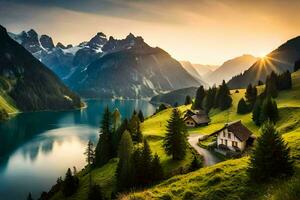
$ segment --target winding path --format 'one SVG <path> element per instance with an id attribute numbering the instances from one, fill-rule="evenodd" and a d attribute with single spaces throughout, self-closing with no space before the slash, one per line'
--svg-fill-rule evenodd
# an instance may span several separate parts
<path id="1" fill-rule="evenodd" d="M 189 136 L 188 139 L 189 144 L 200 154 L 204 157 L 204 166 L 210 166 L 215 164 L 219 162 L 222 162 L 220 161 L 222 160 L 217 157 L 210 151 L 199 146 L 198 145 L 198 139 L 202 136 L 198 134 L 193 134 Z"/>

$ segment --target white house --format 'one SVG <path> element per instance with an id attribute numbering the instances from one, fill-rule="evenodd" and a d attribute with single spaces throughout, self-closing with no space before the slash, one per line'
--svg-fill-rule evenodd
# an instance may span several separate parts
<path id="1" fill-rule="evenodd" d="M 244 151 L 246 147 L 248 141 L 252 142 L 255 138 L 251 136 L 252 132 L 246 127 L 242 124 L 240 120 L 238 121 L 237 121 L 225 124 L 224 127 L 217 131 L 211 134 L 212 135 L 218 134 L 217 135 L 217 144 L 218 148 L 228 148 L 229 150 L 236 151 Z"/>

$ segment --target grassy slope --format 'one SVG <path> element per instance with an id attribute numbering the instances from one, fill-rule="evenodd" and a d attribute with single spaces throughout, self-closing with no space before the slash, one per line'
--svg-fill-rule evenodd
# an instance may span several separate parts
<path id="1" fill-rule="evenodd" d="M 295 161 L 295 166 L 296 172 L 291 180 L 285 180 L 275 181 L 270 184 L 264 185 L 248 185 L 246 172 L 248 157 L 232 160 L 225 161 L 214 166 L 203 168 L 195 172 L 190 173 L 186 175 L 176 176 L 150 189 L 145 191 L 124 196 L 123 199 L 296 199 L 300 191 L 299 187 L 300 185 L 300 108 L 300 71 L 293 75 L 293 90 L 282 92 L 277 99 L 280 115 L 280 119 L 277 126 L 290 147 L 292 156 Z M 211 111 L 212 119 L 211 126 L 194 129 L 189 132 L 196 133 L 210 133 L 223 125 L 227 120 L 228 112 L 230 121 L 240 119 L 256 134 L 259 134 L 258 129 L 251 121 L 251 115 L 236 115 L 236 107 L 238 100 L 244 95 L 244 90 L 240 90 L 240 93 L 233 93 L 233 107 L 228 111 L 221 112 L 217 110 Z"/>
<path id="2" fill-rule="evenodd" d="M 0 92 L 0 109 L 3 109 L 7 111 L 5 112 L 11 113 L 9 114 L 16 113 L 18 110 L 14 105 L 13 101 L 4 94 L 1 94 Z"/>
<path id="3" fill-rule="evenodd" d="M 167 109 L 145 120 L 141 127 L 144 135 L 148 139 L 152 152 L 158 154 L 160 158 L 164 171 L 167 176 L 171 176 L 172 174 L 177 173 L 183 168 L 187 168 L 191 162 L 193 157 L 192 150 L 189 149 L 186 156 L 184 160 L 180 161 L 173 161 L 170 157 L 166 155 L 162 147 L 162 140 L 165 132 L 165 128 L 166 122 L 170 116 L 172 109 Z M 101 168 L 92 171 L 93 177 L 93 181 L 103 187 L 106 195 L 108 197 L 114 187 L 115 179 L 114 175 L 117 164 L 117 162 L 114 158 L 112 161 Z M 66 199 L 71 200 L 78 200 L 87 199 L 88 183 L 88 176 L 83 171 L 79 173 L 80 183 L 79 190 L 73 196 Z M 63 199 L 62 193 L 59 193 L 54 196 L 53 200 Z M 183 106 L 179 109 L 184 110 L 191 106 Z"/>

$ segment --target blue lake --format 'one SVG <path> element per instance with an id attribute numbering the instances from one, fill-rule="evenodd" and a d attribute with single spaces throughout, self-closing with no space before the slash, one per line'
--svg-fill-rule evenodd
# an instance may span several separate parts
<path id="1" fill-rule="evenodd" d="M 41 192 L 49 190 L 59 176 L 64 176 L 66 169 L 76 167 L 78 171 L 85 165 L 84 150 L 87 144 L 88 140 L 92 140 L 95 144 L 98 140 L 99 123 L 100 123 L 104 108 L 108 105 L 111 110 L 118 108 L 123 118 L 129 118 L 132 114 L 134 110 L 142 110 L 145 116 L 152 115 L 155 111 L 155 107 L 147 101 L 139 100 L 86 100 L 87 108 L 80 110 L 57 112 L 37 112 L 20 114 L 6 122 L 0 124 L 0 200 L 20 200 L 25 199 L 30 191 L 36 200 Z"/>

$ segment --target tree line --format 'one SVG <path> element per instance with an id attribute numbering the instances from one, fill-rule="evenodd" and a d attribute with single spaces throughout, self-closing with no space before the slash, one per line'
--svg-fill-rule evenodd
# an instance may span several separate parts
<path id="1" fill-rule="evenodd" d="M 218 108 L 221 110 L 225 110 L 229 108 L 232 104 L 232 100 L 231 96 L 230 91 L 225 81 L 223 80 L 222 84 L 217 87 L 215 86 L 211 87 L 207 90 L 205 90 L 203 86 L 201 86 L 197 89 L 195 99 L 193 103 L 192 100 L 190 96 L 187 96 L 185 101 L 185 105 L 188 105 L 192 103 L 192 109 L 198 110 L 202 109 L 208 112 L 213 108 Z"/>
<path id="2" fill-rule="evenodd" d="M 237 109 L 237 114 L 244 114 L 252 112 L 252 118 L 256 125 L 260 126 L 261 125 L 268 120 L 272 121 L 275 124 L 279 117 L 279 115 L 276 101 L 273 99 L 278 96 L 278 92 L 282 90 L 287 90 L 292 88 L 292 83 L 291 72 L 287 71 L 279 75 L 273 72 L 266 78 L 265 87 L 264 91 L 259 95 L 258 94 L 256 86 L 252 86 L 250 83 L 246 89 L 245 98 L 240 99 Z"/>

